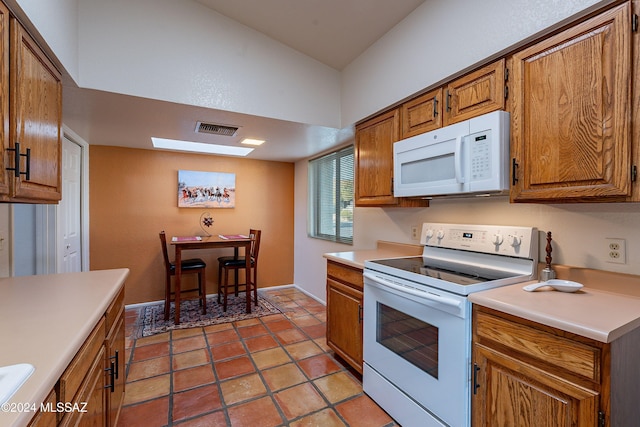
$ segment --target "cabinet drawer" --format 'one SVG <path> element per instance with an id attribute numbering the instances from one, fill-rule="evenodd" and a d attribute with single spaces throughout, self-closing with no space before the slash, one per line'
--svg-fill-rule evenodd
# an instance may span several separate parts
<path id="1" fill-rule="evenodd" d="M 544 330 L 536 329 L 530 326 L 501 318 L 479 310 L 475 310 L 474 326 L 476 339 L 481 340 L 486 339 L 520 353 L 525 357 L 534 359 L 543 368 L 555 367 L 598 383 L 600 382 L 602 352 L 600 348 L 595 347 L 560 336 Z"/>
<path id="2" fill-rule="evenodd" d="M 52 390 L 44 401 L 42 405 L 46 408 L 51 408 L 51 410 L 42 412 L 43 411 L 38 412 L 28 425 L 28 427 L 55 427 L 57 422 L 57 418 L 56 413 L 53 409 L 55 408 L 57 403 L 56 398 L 55 390 Z"/>
<path id="3" fill-rule="evenodd" d="M 360 290 L 363 290 L 363 270 L 355 268 L 331 261 L 327 261 L 327 276 L 340 281 L 348 284 L 355 287 Z"/>
<path id="4" fill-rule="evenodd" d="M 59 425 L 60 427 L 77 426 L 82 426 L 103 427 L 107 424 L 104 412 L 105 407 L 104 392 L 105 386 L 104 363 L 104 346 L 101 346 L 94 360 L 90 360 L 89 367 L 86 378 L 82 383 L 76 400 L 68 403 L 77 406 L 77 410 L 73 410 L 66 412 Z"/>
<path id="5" fill-rule="evenodd" d="M 80 386 L 91 367 L 98 353 L 101 349 L 104 343 L 105 337 L 105 321 L 103 317 L 94 329 L 61 377 L 59 383 L 59 393 L 58 397 L 60 402 L 72 402 Z"/>
<path id="6" fill-rule="evenodd" d="M 112 303 L 107 310 L 105 315 L 106 321 L 105 330 L 110 332 L 112 328 L 118 320 L 119 315 L 123 312 L 124 308 L 124 285 L 120 290 Z"/>

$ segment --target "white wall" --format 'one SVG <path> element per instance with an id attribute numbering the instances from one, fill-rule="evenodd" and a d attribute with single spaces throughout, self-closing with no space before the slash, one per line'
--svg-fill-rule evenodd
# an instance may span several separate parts
<path id="1" fill-rule="evenodd" d="M 340 128 L 340 76 L 339 72 L 191 0 L 81 0 L 79 6 L 79 86 L 113 92 L 303 123 Z"/>
<path id="2" fill-rule="evenodd" d="M 539 228 L 540 248 L 539 259 L 544 260 L 545 235 L 550 230 L 553 236 L 553 263 L 640 275 L 640 204 L 624 203 L 551 204 L 509 204 L 508 197 L 434 200 L 428 208 L 355 208 L 354 213 L 354 246 L 334 244 L 306 237 L 302 232 L 306 223 L 306 207 L 297 197 L 299 193 L 307 193 L 303 183 L 305 162 L 297 162 L 296 167 L 296 251 L 294 283 L 321 299 L 325 300 L 326 263 L 321 254 L 328 252 L 335 252 L 374 248 L 378 240 L 417 244 L 411 237 L 410 230 L 412 225 L 420 225 L 425 222 L 445 222 L 469 224 L 487 224 L 533 226 Z M 609 237 L 626 239 L 627 260 L 625 265 L 606 262 L 608 250 L 605 240 Z"/>
<path id="3" fill-rule="evenodd" d="M 52 49 L 69 74 L 76 81 L 78 77 L 78 0 L 61 0 L 53 1 L 31 0 L 8 0 L 9 6 L 15 10 L 13 4 L 17 3 L 35 25 L 48 46 Z"/>
<path id="4" fill-rule="evenodd" d="M 431 0 L 425 2 L 360 56 L 345 68 L 342 76 L 341 105 L 343 125 L 357 122 L 492 56 L 569 17 L 603 5 L 612 0 L 540 0 L 536 1 L 524 0 Z"/>

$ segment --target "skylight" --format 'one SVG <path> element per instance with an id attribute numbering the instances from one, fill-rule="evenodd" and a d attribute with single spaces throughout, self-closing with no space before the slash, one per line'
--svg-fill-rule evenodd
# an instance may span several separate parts
<path id="1" fill-rule="evenodd" d="M 255 149 L 253 148 L 211 144 L 178 140 L 151 137 L 154 148 L 183 151 L 235 156 L 245 156 Z"/>

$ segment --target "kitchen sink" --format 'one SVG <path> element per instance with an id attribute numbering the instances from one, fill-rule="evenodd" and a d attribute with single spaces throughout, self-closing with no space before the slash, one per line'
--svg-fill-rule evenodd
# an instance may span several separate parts
<path id="1" fill-rule="evenodd" d="M 34 371 L 35 369 L 33 365 L 25 363 L 11 365 L 0 367 L 0 404 L 7 402 L 13 395 L 24 383 Z"/>

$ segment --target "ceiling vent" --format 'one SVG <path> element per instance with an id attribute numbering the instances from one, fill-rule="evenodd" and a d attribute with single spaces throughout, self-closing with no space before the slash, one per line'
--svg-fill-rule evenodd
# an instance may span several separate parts
<path id="1" fill-rule="evenodd" d="M 226 125 L 201 122 L 198 121 L 196 124 L 196 132 L 199 133 L 213 134 L 217 135 L 230 136 L 234 136 L 240 127 Z"/>

